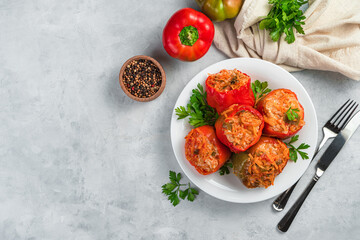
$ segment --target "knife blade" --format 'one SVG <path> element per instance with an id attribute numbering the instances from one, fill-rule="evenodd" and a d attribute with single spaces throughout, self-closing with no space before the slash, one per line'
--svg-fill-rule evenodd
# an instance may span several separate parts
<path id="1" fill-rule="evenodd" d="M 324 153 L 320 159 L 317 164 L 317 167 L 323 171 L 325 171 L 338 154 L 342 148 L 345 144 L 350 138 L 359 126 L 360 124 L 360 112 L 359 110 L 352 118 L 348 123 L 345 128 L 341 131 L 329 146 Z"/>
<path id="2" fill-rule="evenodd" d="M 280 221 L 277 226 L 280 231 L 285 232 L 288 230 L 296 215 L 308 195 L 321 176 L 338 154 L 342 148 L 358 128 L 360 124 L 360 111 L 353 116 L 346 126 L 337 136 L 326 150 L 320 159 L 317 164 L 316 171 L 315 175 L 310 183 L 294 204 L 284 217 Z"/>

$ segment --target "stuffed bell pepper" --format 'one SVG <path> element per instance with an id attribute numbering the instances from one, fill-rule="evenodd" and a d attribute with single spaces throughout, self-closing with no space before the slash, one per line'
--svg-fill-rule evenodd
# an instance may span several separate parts
<path id="1" fill-rule="evenodd" d="M 244 105 L 234 104 L 224 111 L 221 114 L 215 123 L 216 133 L 217 136 L 222 143 L 229 147 L 231 151 L 237 153 L 245 151 L 257 142 L 261 136 L 264 125 L 264 121 L 262 116 L 257 110 L 250 106 Z"/>
<path id="2" fill-rule="evenodd" d="M 198 172 L 203 175 L 207 175 L 215 172 L 220 169 L 230 157 L 231 153 L 228 148 L 221 143 L 217 138 L 215 132 L 214 127 L 206 125 L 191 130 L 185 138 L 185 155 L 190 164 L 193 165 Z"/>
<path id="3" fill-rule="evenodd" d="M 286 89 L 278 89 L 272 91 L 267 95 L 260 100 L 257 104 L 257 110 L 263 115 L 265 123 L 264 129 L 263 131 L 264 135 L 280 138 L 282 139 L 290 137 L 294 135 L 305 125 L 304 118 L 304 109 L 300 103 L 295 93 L 290 90 Z"/>
<path id="4" fill-rule="evenodd" d="M 266 188 L 274 184 L 275 177 L 282 172 L 287 163 L 289 159 L 289 150 L 285 143 L 284 143 L 278 139 L 267 137 L 261 137 L 259 141 L 246 152 L 235 154 L 232 157 L 233 166 L 234 174 L 240 178 L 245 186 L 248 188 L 264 187 Z"/>
<path id="5" fill-rule="evenodd" d="M 220 113 L 233 104 L 240 104 L 245 105 L 254 106 L 255 102 L 254 95 L 251 88 L 251 78 L 247 74 L 243 73 L 236 69 L 232 70 L 227 70 L 225 69 L 215 74 L 210 74 L 206 80 L 207 101 L 210 106 L 214 108 Z"/>

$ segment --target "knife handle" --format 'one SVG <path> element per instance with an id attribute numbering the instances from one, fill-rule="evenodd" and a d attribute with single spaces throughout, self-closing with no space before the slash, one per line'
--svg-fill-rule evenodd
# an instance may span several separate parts
<path id="1" fill-rule="evenodd" d="M 297 214 L 306 198 L 320 177 L 321 175 L 319 177 L 317 173 L 313 178 L 309 185 L 307 187 L 291 208 L 281 220 L 278 224 L 278 226 L 277 226 L 280 231 L 285 232 L 289 229 L 290 226 Z"/>

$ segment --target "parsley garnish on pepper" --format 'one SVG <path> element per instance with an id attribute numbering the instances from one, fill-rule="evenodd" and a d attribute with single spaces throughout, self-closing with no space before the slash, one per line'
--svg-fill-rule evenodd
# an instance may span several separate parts
<path id="1" fill-rule="evenodd" d="M 180 184 L 180 181 L 182 177 L 180 172 L 176 174 L 174 171 L 169 171 L 169 176 L 170 182 L 163 185 L 162 188 L 162 193 L 163 193 L 168 196 L 168 200 L 172 203 L 174 207 L 179 204 L 180 200 L 179 197 L 184 200 L 185 200 L 186 197 L 188 201 L 194 201 L 195 197 L 195 196 L 199 194 L 197 190 L 193 188 L 190 187 L 190 183 L 186 184 Z M 183 186 L 188 186 L 188 188 L 184 190 L 179 189 Z"/>
<path id="2" fill-rule="evenodd" d="M 255 82 L 251 84 L 251 87 L 255 98 L 255 102 L 256 102 L 264 95 L 272 91 L 270 90 L 272 89 L 267 88 L 268 86 L 268 82 L 261 82 L 258 80 L 255 81 Z"/>
<path id="3" fill-rule="evenodd" d="M 306 24 L 303 20 L 306 18 L 303 13 L 300 9 L 300 7 L 308 2 L 304 0 L 269 0 L 268 3 L 273 5 L 271 9 L 266 18 L 261 21 L 259 25 L 259 29 L 266 29 L 270 31 L 270 35 L 271 39 L 275 42 L 279 40 L 282 34 L 285 33 L 286 35 L 285 39 L 289 44 L 295 42 L 295 37 L 293 29 L 294 28 L 301 34 L 305 34 L 302 25 Z"/>
<path id="4" fill-rule="evenodd" d="M 299 115 L 296 113 L 300 111 L 300 110 L 296 108 L 294 109 L 290 108 L 292 107 L 290 106 L 286 113 L 286 115 L 289 121 L 297 121 L 295 120 L 299 118 Z"/>
<path id="5" fill-rule="evenodd" d="M 229 168 L 233 168 L 233 163 L 229 162 L 226 162 L 219 170 L 219 174 L 221 175 L 230 174 L 230 172 Z"/>
<path id="6" fill-rule="evenodd" d="M 195 127 L 199 127 L 205 125 L 209 125 L 213 126 L 218 117 L 218 114 L 214 108 L 210 107 L 207 103 L 206 99 L 208 94 L 204 90 L 202 84 L 197 84 L 197 89 L 193 89 L 192 92 L 193 93 L 190 98 L 190 102 L 186 108 L 183 106 L 177 107 L 175 110 L 178 119 L 182 119 L 190 116 L 189 120 L 189 124 Z"/>
<path id="7" fill-rule="evenodd" d="M 296 162 L 298 158 L 298 156 L 297 154 L 299 153 L 302 159 L 309 159 L 308 155 L 309 154 L 300 150 L 308 149 L 311 146 L 302 142 L 299 147 L 295 147 L 291 144 L 297 141 L 299 137 L 299 135 L 296 135 L 291 138 L 289 143 L 284 143 L 289 147 L 289 151 L 290 159 L 295 162 Z"/>

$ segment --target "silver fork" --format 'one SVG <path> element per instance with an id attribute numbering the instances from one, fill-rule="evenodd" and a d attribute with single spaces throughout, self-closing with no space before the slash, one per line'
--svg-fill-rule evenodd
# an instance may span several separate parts
<path id="1" fill-rule="evenodd" d="M 358 106 L 358 105 L 355 101 L 348 99 L 337 111 L 326 123 L 323 127 L 323 138 L 312 159 L 313 160 L 317 154 L 327 141 L 331 138 L 336 137 L 339 132 L 344 128 Z M 282 193 L 279 197 L 274 200 L 272 207 L 277 211 L 281 211 L 285 208 L 286 204 L 298 182 L 300 178 L 294 185 Z"/>

